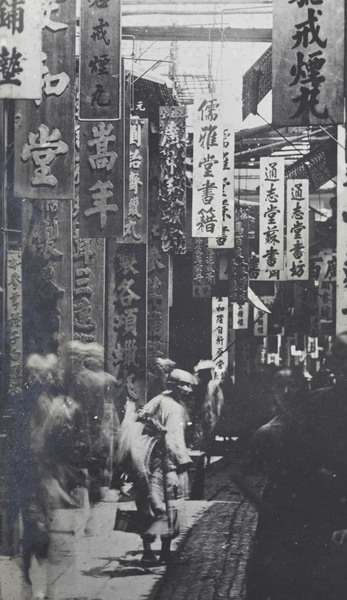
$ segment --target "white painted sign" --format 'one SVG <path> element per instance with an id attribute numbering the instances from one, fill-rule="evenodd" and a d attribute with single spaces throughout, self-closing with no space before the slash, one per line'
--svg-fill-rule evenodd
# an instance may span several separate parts
<path id="1" fill-rule="evenodd" d="M 287 192 L 286 196 L 287 202 L 287 280 L 307 280 L 309 277 L 309 183 L 308 179 L 287 179 Z"/>
<path id="2" fill-rule="evenodd" d="M 222 236 L 222 205 L 223 183 L 223 125 L 221 117 L 221 105 L 216 94 L 207 94 L 195 101 L 194 106 L 193 172 L 192 222 L 192 237 L 218 238 Z"/>
<path id="3" fill-rule="evenodd" d="M 260 212 L 259 225 L 260 229 L 259 238 L 259 265 L 261 270 L 280 270 L 284 268 L 284 157 L 260 157 Z"/>
<path id="4" fill-rule="evenodd" d="M 41 1 L 23 0 L 0 0 L 0 99 L 8 98 L 13 99 L 41 99 L 42 89 L 42 10 Z"/>

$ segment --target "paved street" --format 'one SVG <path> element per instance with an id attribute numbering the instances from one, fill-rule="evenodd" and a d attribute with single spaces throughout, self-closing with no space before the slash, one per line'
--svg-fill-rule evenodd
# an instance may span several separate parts
<path id="1" fill-rule="evenodd" d="M 230 479 L 228 461 L 216 460 L 210 468 L 206 483 L 205 501 L 186 501 L 186 527 L 173 546 L 173 563 L 168 567 L 143 568 L 140 563 L 142 543 L 138 535 L 112 530 L 117 506 L 125 508 L 135 508 L 133 502 L 119 502 L 118 492 L 108 492 L 103 501 L 93 510 L 93 521 L 87 523 L 92 535 L 85 535 L 86 524 L 90 515 L 88 510 L 56 510 L 51 527 L 53 541 L 49 565 L 35 563 L 31 571 L 35 598 L 43 599 L 45 594 L 55 600 L 181 600 L 209 600 L 221 598 L 243 599 L 244 569 L 256 517 L 254 509 L 244 500 Z M 0 557 L 0 600 L 31 600 L 31 591 L 21 575 L 20 558 Z M 152 547 L 159 552 L 160 543 L 159 539 Z"/>

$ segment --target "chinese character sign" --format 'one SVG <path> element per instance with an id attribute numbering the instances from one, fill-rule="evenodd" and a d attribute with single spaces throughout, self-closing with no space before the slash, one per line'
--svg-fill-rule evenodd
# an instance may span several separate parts
<path id="1" fill-rule="evenodd" d="M 159 110 L 160 118 L 160 139 L 159 144 L 160 156 L 159 202 L 161 238 L 163 251 L 172 254 L 184 254 L 186 250 L 185 225 L 186 215 L 185 165 L 186 153 L 186 107 L 161 106 Z"/>
<path id="2" fill-rule="evenodd" d="M 216 275 L 215 252 L 213 249 L 208 248 L 208 239 L 195 238 L 194 242 L 193 255 L 193 297 L 211 297 L 212 286 L 216 284 Z"/>
<path id="3" fill-rule="evenodd" d="M 287 192 L 286 196 L 287 204 L 287 280 L 307 280 L 309 276 L 309 263 L 308 259 L 309 249 L 309 183 L 308 179 L 287 179 Z"/>
<path id="4" fill-rule="evenodd" d="M 235 218 L 235 231 L 234 242 L 235 246 L 232 255 L 230 266 L 229 291 L 230 301 L 235 302 L 241 305 L 247 302 L 248 294 L 249 243 L 248 228 L 248 212 L 244 210 L 237 211 Z"/>
<path id="5" fill-rule="evenodd" d="M 81 237 L 94 238 L 123 236 L 123 186 L 124 182 L 123 173 L 123 135 L 122 122 L 98 121 L 94 123 L 81 122 L 80 145 L 80 205 L 79 224 Z"/>
<path id="6" fill-rule="evenodd" d="M 286 269 L 278 270 L 274 270 L 270 269 L 265 271 L 260 269 L 259 264 L 259 255 L 252 251 L 249 261 L 249 279 L 255 281 L 253 280 L 264 281 L 286 281 L 287 277 Z M 284 264 L 286 264 L 286 260 L 284 260 Z"/>
<path id="7" fill-rule="evenodd" d="M 261 270 L 279 270 L 284 268 L 284 158 L 272 157 L 260 157 L 260 189 L 259 246 L 260 250 L 259 265 Z"/>
<path id="8" fill-rule="evenodd" d="M 146 243 L 147 239 L 148 197 L 148 119 L 140 119 L 137 117 L 132 117 L 130 122 L 129 157 L 129 171 L 128 190 L 124 198 L 124 236 L 122 241 L 129 243 Z"/>
<path id="9" fill-rule="evenodd" d="M 149 245 L 148 256 L 148 279 L 147 286 L 148 308 L 147 343 L 147 364 L 150 369 L 155 369 L 157 357 L 167 357 L 168 350 L 169 322 L 169 300 L 168 296 L 169 274 L 169 254 L 161 252 L 161 244 L 159 239 L 152 239 Z"/>
<path id="10" fill-rule="evenodd" d="M 114 120 L 120 118 L 120 102 L 121 56 L 120 52 L 121 30 L 121 17 L 120 8 L 121 4 L 119 0 L 81 0 L 81 28 L 80 79 L 80 100 L 79 119 L 84 120 Z"/>
<path id="11" fill-rule="evenodd" d="M 78 215 L 78 199 L 74 205 L 73 220 L 73 336 L 75 340 L 79 340 L 85 343 L 96 342 L 103 344 L 104 340 L 104 313 L 105 291 L 104 287 L 105 277 L 105 239 L 79 238 Z"/>
<path id="12" fill-rule="evenodd" d="M 42 39 L 42 15 L 41 2 L 33 2 L 29 0 L 0 0 L 0 99 L 6 98 L 19 99 L 41 99 L 41 71 L 42 61 L 41 57 Z"/>
<path id="13" fill-rule="evenodd" d="M 220 380 L 224 378 L 226 374 L 228 366 L 228 354 L 227 350 L 228 342 L 228 297 L 212 297 L 212 304 L 211 351 L 212 357 L 215 362 L 214 378 Z"/>
<path id="14" fill-rule="evenodd" d="M 232 125 L 223 125 L 223 169 L 222 200 L 222 236 L 218 238 L 209 238 L 209 247 L 214 248 L 234 248 L 234 228 L 235 224 L 234 219 L 234 141 L 234 131 Z"/>
<path id="15" fill-rule="evenodd" d="M 345 145 L 346 133 L 344 127 L 338 126 L 338 143 L 337 148 L 338 164 L 337 187 L 337 243 L 336 247 L 337 251 L 336 258 L 336 335 L 347 330 L 347 247 L 346 243 L 347 237 L 347 165 L 345 161 Z"/>
<path id="16" fill-rule="evenodd" d="M 124 406 L 127 399 L 135 401 L 145 398 L 146 360 L 146 328 L 147 312 L 146 291 L 147 269 L 147 248 L 145 244 L 126 244 L 117 245 L 114 240 L 108 240 L 109 269 L 108 278 L 108 350 L 107 354 L 109 358 L 108 371 L 116 377 L 116 402 L 118 410 Z"/>
<path id="17" fill-rule="evenodd" d="M 234 302 L 232 304 L 233 328 L 234 330 L 239 329 L 248 329 L 249 307 L 248 303 L 241 304 Z"/>
<path id="18" fill-rule="evenodd" d="M 263 336 L 263 337 L 268 335 L 268 314 L 256 308 L 254 308 L 254 336 L 259 337 L 259 336 Z"/>
<path id="19" fill-rule="evenodd" d="M 272 79 L 273 101 L 273 124 L 280 126 L 320 125 L 343 122 L 344 74 L 344 27 L 345 21 L 343 0 L 275 0 L 273 10 L 273 46 Z"/>
<path id="20" fill-rule="evenodd" d="M 41 67 L 39 72 L 41 92 L 38 100 L 17 100 L 15 107 L 15 195 L 20 198 L 71 200 L 74 196 L 74 123 L 75 101 L 75 36 L 76 0 L 69 0 L 59 3 L 48 0 L 30 3 L 30 8 L 42 5 L 42 54 L 40 50 Z"/>
<path id="21" fill-rule="evenodd" d="M 222 224 L 223 170 L 223 127 L 220 102 L 214 94 L 207 95 L 198 99 L 194 104 L 194 119 L 193 166 L 192 227 L 192 237 L 221 237 L 223 233 Z"/>
<path id="22" fill-rule="evenodd" d="M 23 342 L 22 335 L 23 331 L 22 304 L 22 263 L 20 251 L 8 251 L 7 256 L 7 305 L 8 327 L 9 359 L 9 386 L 8 390 L 10 397 L 22 392 L 22 373 L 23 351 Z"/>
<path id="23" fill-rule="evenodd" d="M 314 316 L 317 324 L 316 329 L 320 335 L 333 335 L 334 309 L 334 303 L 336 280 L 336 255 L 329 251 L 323 250 L 316 256 L 310 258 L 310 277 L 314 282 L 316 294 L 316 310 Z"/>
<path id="24" fill-rule="evenodd" d="M 23 252 L 23 287 L 27 306 L 25 326 L 23 333 L 26 354 L 30 352 L 55 352 L 59 344 L 72 339 L 72 249 L 71 212 L 72 204 L 70 200 L 33 200 L 25 199 L 22 204 Z"/>

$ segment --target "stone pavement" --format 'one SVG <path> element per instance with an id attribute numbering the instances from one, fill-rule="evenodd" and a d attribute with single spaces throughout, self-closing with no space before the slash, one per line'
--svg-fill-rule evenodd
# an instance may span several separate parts
<path id="1" fill-rule="evenodd" d="M 216 461 L 210 468 L 206 484 L 206 501 L 186 501 L 186 526 L 180 537 L 173 543 L 173 563 L 168 567 L 143 568 L 140 563 L 142 544 L 138 535 L 112 530 L 117 507 L 134 508 L 133 502 L 120 503 L 116 492 L 108 492 L 103 501 L 93 511 L 93 523 L 88 509 L 56 510 L 51 526 L 52 546 L 49 563 L 40 565 L 35 561 L 31 573 L 34 593 L 23 580 L 19 556 L 12 558 L 0 556 L 0 600 L 27 600 L 48 598 L 56 600 L 181 600 L 211 600 L 221 598 L 243 599 L 245 563 L 256 518 L 254 509 L 242 498 L 228 474 L 228 460 Z M 152 547 L 159 553 L 160 543 L 159 539 Z M 86 523 L 92 531 L 92 535 L 85 535 Z"/>

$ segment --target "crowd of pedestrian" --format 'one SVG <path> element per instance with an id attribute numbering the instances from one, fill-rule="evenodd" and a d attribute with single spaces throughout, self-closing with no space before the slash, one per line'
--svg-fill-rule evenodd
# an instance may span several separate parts
<path id="1" fill-rule="evenodd" d="M 225 405 L 223 388 L 214 376 L 215 363 L 208 359 L 199 360 L 192 373 L 180 367 L 172 360 L 160 358 L 148 381 L 148 397 L 138 404 L 129 400 L 124 418 L 120 418 L 115 407 L 115 378 L 104 370 L 104 349 L 99 345 L 74 341 L 64 345 L 58 354 L 31 354 L 26 361 L 23 393 L 14 400 L 12 424 L 7 437 L 8 467 L 6 477 L 8 531 L 14 530 L 19 514 L 23 525 L 22 548 L 23 573 L 29 585 L 32 558 L 42 562 L 49 560 L 51 514 L 57 508 L 77 508 L 87 500 L 90 511 L 84 534 L 93 533 L 93 507 L 102 499 L 103 489 L 117 487 L 122 494 L 124 481 L 132 488 L 136 506 L 136 524 L 129 530 L 138 532 L 143 542 L 142 565 L 147 566 L 168 563 L 171 558 L 171 542 L 180 532 L 184 523 L 184 501 L 188 498 L 202 498 L 205 467 L 215 450 L 215 438 Z M 337 336 L 333 344 L 330 364 L 310 382 L 300 366 L 271 367 L 258 390 L 260 397 L 266 395 L 272 418 L 260 426 L 249 439 L 246 474 L 234 469 L 233 478 L 258 509 L 258 522 L 246 570 L 247 600 L 341 600 L 347 585 L 347 405 L 347 332 Z M 258 496 L 246 481 L 249 469 L 264 476 L 265 485 L 262 496 Z M 158 535 L 162 541 L 159 558 L 152 550 L 152 543 Z M 117 526 L 125 528 L 121 514 Z"/>
<path id="2" fill-rule="evenodd" d="M 193 373 L 181 369 L 170 359 L 157 359 L 157 369 L 148 380 L 148 401 L 137 404 L 129 400 L 123 421 L 115 408 L 115 378 L 104 370 L 104 349 L 100 344 L 75 341 L 62 345 L 58 354 L 31 354 L 26 360 L 23 393 L 16 397 L 12 407 L 11 427 L 8 432 L 6 453 L 8 457 L 6 476 L 7 527 L 10 540 L 20 517 L 22 525 L 22 569 L 29 587 L 32 558 L 41 563 L 50 562 L 50 526 L 54 510 L 61 508 L 79 508 L 87 503 L 90 514 L 85 527 L 85 535 L 93 534 L 93 508 L 102 498 L 103 490 L 117 486 L 121 489 L 125 479 L 131 486 L 135 495 L 138 522 L 144 548 L 142 560 L 144 565 L 167 563 L 170 559 L 171 540 L 180 533 L 184 517 L 183 502 L 190 495 L 189 472 L 194 465 L 190 452 L 199 449 L 199 454 L 211 456 L 213 435 L 223 405 L 223 394 L 213 379 L 214 362 L 201 360 Z M 163 540 L 159 560 L 150 547 L 157 535 Z M 202 478 L 202 469 L 193 469 Z"/>

